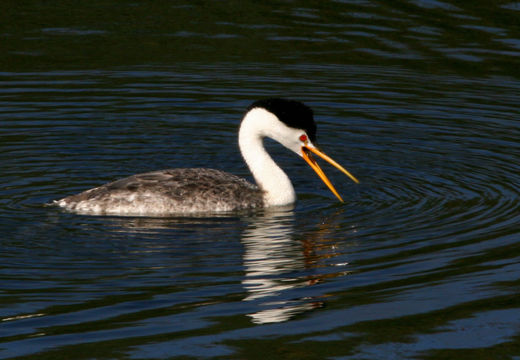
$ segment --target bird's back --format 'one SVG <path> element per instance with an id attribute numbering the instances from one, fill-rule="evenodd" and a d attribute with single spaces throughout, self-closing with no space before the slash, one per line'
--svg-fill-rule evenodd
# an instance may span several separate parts
<path id="1" fill-rule="evenodd" d="M 256 186 L 237 176 L 219 170 L 200 168 L 181 168 L 138 174 L 58 200 L 56 204 L 70 211 L 87 214 L 141 215 L 158 216 L 192 213 L 197 213 L 233 211 L 263 207 L 263 198 L 262 191 Z"/>

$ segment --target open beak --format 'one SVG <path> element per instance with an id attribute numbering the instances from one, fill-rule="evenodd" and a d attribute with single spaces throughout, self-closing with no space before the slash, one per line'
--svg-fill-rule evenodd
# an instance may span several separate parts
<path id="1" fill-rule="evenodd" d="M 356 183 L 360 183 L 354 176 L 335 161 L 331 158 L 316 148 L 308 146 L 302 146 L 302 156 L 306 162 L 307 162 L 323 181 L 337 198 L 343 203 L 343 200 L 327 177 L 312 156 L 311 151 L 334 166 L 345 174 Z"/>

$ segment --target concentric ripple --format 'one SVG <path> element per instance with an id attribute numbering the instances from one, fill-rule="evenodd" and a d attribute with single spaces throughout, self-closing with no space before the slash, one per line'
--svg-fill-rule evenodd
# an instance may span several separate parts
<path id="1" fill-rule="evenodd" d="M 353 220 L 362 223 L 370 217 L 382 231 L 401 232 L 405 235 L 411 232 L 436 232 L 438 236 L 447 239 L 477 230 L 493 232 L 510 229 L 512 220 L 518 211 L 517 185 L 520 181 L 520 167 L 512 155 L 520 153 L 520 145 L 516 140 L 520 134 L 520 125 L 511 122 L 515 109 L 508 98 L 496 97 L 497 106 L 493 108 L 479 105 L 488 101 L 488 90 L 494 86 L 497 93 L 503 93 L 501 81 L 487 82 L 485 91 L 479 89 L 481 82 L 460 84 L 456 87 L 452 86 L 445 96 L 449 101 L 428 98 L 431 94 L 423 86 L 423 99 L 411 105 L 408 98 L 404 101 L 392 99 L 392 104 L 371 109 L 368 121 L 357 120 L 352 125 L 341 112 L 331 117 L 330 132 L 338 132 L 344 123 L 353 134 L 348 136 L 345 154 L 340 156 L 349 159 L 351 169 L 363 169 L 357 175 L 363 180 L 359 191 L 354 191 L 347 208 L 353 212 Z M 453 80 L 432 77 L 429 81 L 439 84 Z M 368 99 L 386 95 L 375 91 Z M 420 88 L 418 83 L 408 80 L 409 86 Z M 418 110 L 414 112 L 407 111 L 408 106 Z M 407 89 L 397 88 L 394 92 L 403 92 Z M 469 92 L 468 88 L 475 88 L 474 92 Z M 358 107 L 365 108 L 362 102 Z M 418 78 L 414 81 L 425 81 Z"/>

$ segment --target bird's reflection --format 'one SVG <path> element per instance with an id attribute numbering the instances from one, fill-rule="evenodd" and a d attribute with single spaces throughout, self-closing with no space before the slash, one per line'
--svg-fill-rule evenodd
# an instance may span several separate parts
<path id="1" fill-rule="evenodd" d="M 242 300 L 256 302 L 259 310 L 249 314 L 253 322 L 259 324 L 285 321 L 296 315 L 322 306 L 324 296 L 312 296 L 310 291 L 297 292 L 297 288 L 303 288 L 318 283 L 321 279 L 320 275 L 313 274 L 312 269 L 317 266 L 319 258 L 325 256 L 335 256 L 330 251 L 334 251 L 334 246 L 326 246 L 326 226 L 320 231 L 309 234 L 301 234 L 304 238 L 294 239 L 294 214 L 292 210 L 281 212 L 266 212 L 264 216 L 251 218 L 248 226 L 243 233 L 242 240 L 245 250 L 243 258 L 245 270 L 245 275 L 243 283 L 248 295 Z M 327 247 L 327 251 L 322 251 L 323 254 L 317 254 L 315 250 L 316 246 Z M 296 296 L 289 295 L 297 293 L 301 294 Z"/>
<path id="2" fill-rule="evenodd" d="M 253 323 L 260 324 L 286 321 L 297 315 L 322 306 L 327 295 L 316 291 L 305 290 L 307 287 L 317 284 L 326 278 L 344 275 L 349 271 L 342 271 L 345 264 L 332 264 L 341 266 L 332 272 L 320 270 L 327 258 L 332 258 L 338 255 L 335 236 L 330 232 L 334 227 L 334 218 L 321 219 L 321 223 L 305 226 L 306 231 L 295 231 L 295 216 L 292 208 L 242 216 L 214 218 L 180 218 L 176 219 L 156 218 L 135 218 L 131 220 L 127 218 L 113 218 L 114 222 L 121 226 L 121 230 L 143 233 L 153 234 L 164 229 L 192 229 L 203 233 L 211 230 L 214 237 L 214 231 L 226 223 L 237 229 L 233 224 L 246 222 L 246 227 L 241 234 L 241 241 L 244 247 L 242 258 L 245 273 L 242 282 L 246 294 L 242 301 L 250 303 L 249 308 L 254 310 L 247 313 Z"/>

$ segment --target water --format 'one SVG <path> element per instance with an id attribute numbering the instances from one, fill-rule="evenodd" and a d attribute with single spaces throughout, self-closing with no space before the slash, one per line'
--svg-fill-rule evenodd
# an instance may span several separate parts
<path id="1" fill-rule="evenodd" d="M 103 1 L 51 4 L 31 1 L 9 5 L 0 15 L 0 33 L 3 39 L 0 82 L 0 359 L 146 359 L 209 358 L 232 359 L 454 359 L 511 359 L 520 356 L 519 266 L 520 102 L 520 2 L 471 2 L 411 1 L 382 4 L 370 1 L 245 3 L 241 2 L 191 2 Z M 302 160 L 269 141 L 268 149 L 292 178 L 300 199 L 293 210 L 229 216 L 190 218 L 134 218 L 78 216 L 44 205 L 52 200 L 134 173 L 186 166 L 214 167 L 251 178 L 237 151 L 236 129 L 247 104 L 267 96 L 283 96 L 303 100 L 315 110 L 320 146 L 361 180 L 358 186 L 328 165 L 323 167 L 347 202 L 340 204 Z"/>

